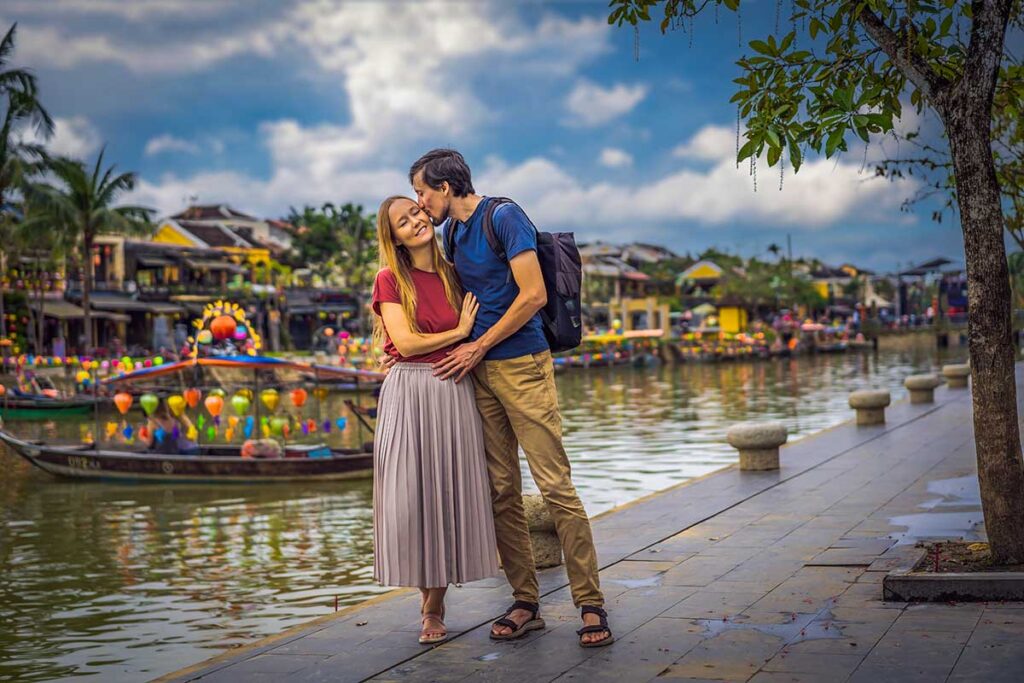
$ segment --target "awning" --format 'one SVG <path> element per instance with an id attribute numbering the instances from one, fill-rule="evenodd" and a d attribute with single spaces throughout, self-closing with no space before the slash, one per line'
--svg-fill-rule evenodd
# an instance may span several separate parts
<path id="1" fill-rule="evenodd" d="M 93 308 L 108 311 L 137 312 L 144 312 L 162 315 L 184 314 L 184 309 L 179 305 L 173 303 L 158 301 L 143 301 L 130 298 L 122 295 L 109 293 L 93 293 L 90 298 L 90 303 Z M 129 316 L 124 316 L 126 320 Z"/>
<path id="2" fill-rule="evenodd" d="M 186 264 L 191 268 L 197 270 L 203 270 L 214 271 L 218 270 L 236 273 L 246 273 L 247 269 L 241 266 L 231 263 L 223 261 L 213 260 L 186 259 Z"/>
<path id="3" fill-rule="evenodd" d="M 165 258 L 156 256 L 146 256 L 137 258 L 137 262 L 140 267 L 156 268 L 163 267 L 174 266 L 175 263 Z"/>
<path id="4" fill-rule="evenodd" d="M 60 320 L 84 319 L 84 309 L 67 301 L 59 300 L 53 301 L 45 301 L 43 304 L 43 312 L 44 316 Z M 92 317 L 99 319 L 105 319 L 117 322 L 129 322 L 130 316 L 122 314 L 105 311 L 93 310 Z"/>

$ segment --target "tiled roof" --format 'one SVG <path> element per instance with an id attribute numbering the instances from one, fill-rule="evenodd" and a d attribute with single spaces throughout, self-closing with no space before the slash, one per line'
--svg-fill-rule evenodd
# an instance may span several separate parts
<path id="1" fill-rule="evenodd" d="M 219 205 L 204 205 L 190 206 L 180 213 L 171 217 L 177 220 L 181 219 L 188 220 L 214 220 L 226 218 L 235 218 L 254 221 L 259 219 L 235 210 L 224 204 Z"/>

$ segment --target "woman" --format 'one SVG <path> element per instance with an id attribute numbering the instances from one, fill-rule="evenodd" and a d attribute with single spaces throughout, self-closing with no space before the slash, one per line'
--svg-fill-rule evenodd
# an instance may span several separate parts
<path id="1" fill-rule="evenodd" d="M 375 281 L 372 302 L 376 317 L 374 334 L 386 353 L 398 361 L 389 371 L 380 391 L 374 458 L 374 576 L 382 585 L 419 587 L 422 595 L 420 644 L 435 644 L 448 638 L 444 622 L 444 599 L 448 584 L 473 581 L 497 574 L 496 550 L 481 423 L 471 382 L 442 381 L 433 376 L 431 363 L 443 358 L 452 347 L 469 335 L 479 305 L 471 294 L 463 296 L 453 268 L 442 258 L 429 217 L 410 198 L 390 197 L 381 204 L 377 217 L 381 269 Z"/>

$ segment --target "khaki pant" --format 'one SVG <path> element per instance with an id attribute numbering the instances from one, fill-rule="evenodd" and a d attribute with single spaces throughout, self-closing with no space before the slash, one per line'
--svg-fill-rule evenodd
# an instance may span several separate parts
<path id="1" fill-rule="evenodd" d="M 522 486 L 518 450 L 521 444 L 534 480 L 548 506 L 562 545 L 573 600 L 576 606 L 587 605 L 602 606 L 604 601 L 599 585 L 598 566 L 589 520 L 572 482 L 570 464 L 562 443 L 561 418 L 558 407 L 551 353 L 547 351 L 505 360 L 482 361 L 474 370 L 477 406 L 482 418 L 498 551 L 515 599 L 536 603 L 540 600 L 530 538 L 522 502 Z"/>

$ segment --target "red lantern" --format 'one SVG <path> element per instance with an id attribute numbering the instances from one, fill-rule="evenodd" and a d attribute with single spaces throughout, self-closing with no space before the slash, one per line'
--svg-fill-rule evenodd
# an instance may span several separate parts
<path id="1" fill-rule="evenodd" d="M 230 338 L 234 333 L 236 329 L 236 321 L 232 316 L 222 315 L 214 319 L 210 324 L 209 328 L 215 339 L 219 341 Z"/>

